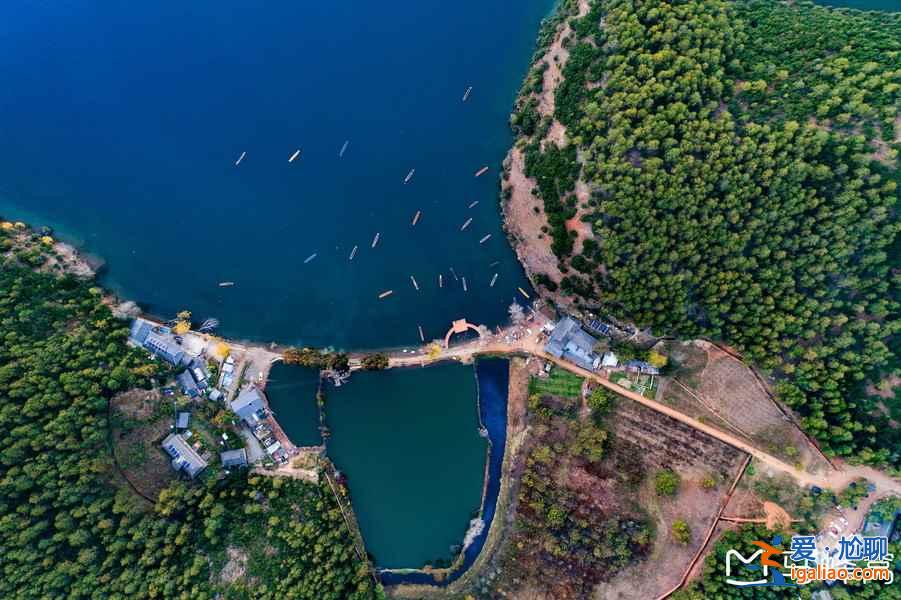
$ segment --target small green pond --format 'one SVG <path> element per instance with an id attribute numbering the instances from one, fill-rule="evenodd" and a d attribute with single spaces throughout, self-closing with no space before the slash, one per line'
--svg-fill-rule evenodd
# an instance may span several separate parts
<path id="1" fill-rule="evenodd" d="M 355 512 L 368 550 L 380 568 L 416 568 L 439 559 L 452 560 L 462 541 L 470 520 L 480 508 L 488 443 L 479 433 L 476 377 L 472 366 L 447 364 L 424 368 L 397 369 L 381 372 L 355 372 L 347 384 L 339 388 L 329 387 L 325 410 L 332 437 L 328 441 L 328 455 L 347 478 Z"/>
<path id="2" fill-rule="evenodd" d="M 314 446 L 322 444 L 319 429 L 319 414 L 316 401 L 319 379 L 318 370 L 294 365 L 289 365 L 279 362 L 272 366 L 265 391 L 271 408 L 281 426 L 292 442 L 298 446 Z"/>

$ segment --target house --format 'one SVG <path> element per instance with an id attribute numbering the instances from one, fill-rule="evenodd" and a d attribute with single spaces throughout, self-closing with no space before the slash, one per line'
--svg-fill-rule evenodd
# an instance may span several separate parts
<path id="1" fill-rule="evenodd" d="M 209 395 L 209 399 L 213 401 L 218 401 L 222 399 L 223 397 L 223 393 L 218 389 L 214 388 L 210 391 Z"/>
<path id="2" fill-rule="evenodd" d="M 239 467 L 245 467 L 248 465 L 246 452 L 244 448 L 226 451 L 220 454 L 222 466 L 226 468 Z"/>
<path id="3" fill-rule="evenodd" d="M 249 427 L 253 428 L 261 421 L 266 418 L 265 400 L 261 392 L 256 387 L 248 387 L 240 393 L 236 399 L 231 402 L 230 406 L 231 410 L 241 418 Z"/>
<path id="4" fill-rule="evenodd" d="M 209 376 L 209 373 L 203 361 L 194 357 L 190 363 L 188 369 L 198 386 L 202 388 L 206 386 L 206 383 Z"/>
<path id="5" fill-rule="evenodd" d="M 168 333 L 168 329 L 156 327 L 151 322 L 138 318 L 133 321 L 129 338 L 135 344 L 145 348 L 153 354 L 160 357 L 174 365 L 179 366 L 187 363 L 189 359 L 184 351 Z"/>
<path id="6" fill-rule="evenodd" d="M 207 466 L 207 462 L 189 445 L 182 435 L 173 433 L 168 435 L 163 441 L 161 445 L 172 459 L 172 467 L 177 471 L 183 471 L 192 479 Z"/>
<path id="7" fill-rule="evenodd" d="M 626 371 L 635 372 L 650 375 L 659 375 L 660 371 L 658 368 L 646 362 L 638 360 L 631 360 L 624 363 L 624 367 Z"/>
<path id="8" fill-rule="evenodd" d="M 188 412 L 178 412 L 176 420 L 176 429 L 183 430 L 188 428 L 189 423 L 191 414 Z"/>
<path id="9" fill-rule="evenodd" d="M 587 332 L 583 330 L 579 322 L 567 315 L 557 323 L 550 335 L 545 347 L 545 351 L 554 356 L 571 362 L 587 370 L 593 371 L 600 365 L 601 359 L 594 350 L 597 340 Z"/>
<path id="10" fill-rule="evenodd" d="M 602 357 L 601 366 L 605 368 L 615 368 L 618 364 L 618 357 L 612 352 L 606 351 Z"/>
<path id="11" fill-rule="evenodd" d="M 176 376 L 176 382 L 185 394 L 193 398 L 199 395 L 199 389 L 193 378 L 188 371 L 184 371 Z"/>

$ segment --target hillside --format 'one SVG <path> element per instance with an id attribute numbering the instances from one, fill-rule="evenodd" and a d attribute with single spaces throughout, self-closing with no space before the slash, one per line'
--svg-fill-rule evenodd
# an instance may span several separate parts
<path id="1" fill-rule="evenodd" d="M 868 397 L 862 383 L 888 377 L 897 366 L 892 348 L 898 328 L 896 215 L 901 94 L 901 17 L 830 10 L 807 3 L 786 4 L 765 0 L 596 0 L 563 3 L 556 41 L 541 47 L 511 120 L 518 137 L 504 186 L 507 215 L 532 211 L 544 222 L 536 241 L 508 221 L 520 255 L 554 253 L 525 261 L 532 277 L 556 303 L 626 319 L 657 334 L 713 338 L 732 345 L 777 379 L 780 398 L 802 415 L 804 424 L 830 454 L 898 466 L 901 435 L 886 414 L 897 414 L 897 400 Z M 523 194 L 517 174 L 517 156 L 534 192 Z"/>

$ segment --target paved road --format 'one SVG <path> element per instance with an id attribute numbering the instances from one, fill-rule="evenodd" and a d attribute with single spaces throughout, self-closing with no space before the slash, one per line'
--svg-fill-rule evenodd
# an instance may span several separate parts
<path id="1" fill-rule="evenodd" d="M 527 354 L 551 361 L 560 367 L 597 383 L 624 397 L 640 403 L 717 439 L 752 456 L 774 471 L 791 475 L 801 486 L 814 485 L 839 491 L 858 478 L 864 477 L 877 485 L 877 495 L 881 497 L 893 493 L 901 496 L 901 482 L 880 471 L 869 467 L 846 465 L 840 470 L 830 470 L 822 474 L 812 474 L 798 469 L 762 450 L 744 440 L 682 413 L 669 406 L 618 385 L 599 375 L 547 354 L 543 349 L 544 341 L 539 331 L 528 333 L 524 327 L 513 327 L 484 339 L 477 339 L 442 350 L 440 354 L 429 356 L 427 346 L 412 353 L 395 353 L 390 356 L 389 367 L 422 366 L 444 360 L 457 360 L 468 363 L 478 354 Z"/>

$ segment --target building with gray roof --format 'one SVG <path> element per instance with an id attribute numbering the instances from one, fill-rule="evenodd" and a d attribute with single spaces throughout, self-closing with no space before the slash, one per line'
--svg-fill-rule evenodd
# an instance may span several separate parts
<path id="1" fill-rule="evenodd" d="M 189 424 L 191 413 L 189 412 L 178 412 L 176 420 L 176 429 L 187 429 Z"/>
<path id="2" fill-rule="evenodd" d="M 199 394 L 199 389 L 193 378 L 188 371 L 184 371 L 176 376 L 176 381 L 184 393 L 193 398 Z"/>
<path id="3" fill-rule="evenodd" d="M 221 453 L 220 456 L 222 466 L 226 468 L 239 467 L 245 467 L 248 465 L 246 452 L 244 448 L 226 451 Z"/>
<path id="4" fill-rule="evenodd" d="M 651 375 L 659 375 L 660 369 L 644 361 L 636 360 L 630 360 L 624 363 L 624 368 L 628 371 Z"/>
<path id="5" fill-rule="evenodd" d="M 583 330 L 579 322 L 567 315 L 556 324 L 545 346 L 545 351 L 554 356 L 571 362 L 585 369 L 592 371 L 599 366 L 601 359 L 594 350 L 597 340 L 587 332 Z"/>
<path id="6" fill-rule="evenodd" d="M 241 418 L 249 427 L 253 428 L 262 420 L 266 418 L 265 405 L 265 400 L 259 389 L 251 386 L 241 391 L 237 398 L 230 403 L 231 410 Z"/>
<path id="7" fill-rule="evenodd" d="M 176 366 L 186 364 L 191 360 L 184 351 L 175 341 L 171 335 L 161 333 L 162 329 L 147 320 L 136 318 L 132 324 L 129 339 L 135 344 L 143 347 L 149 351 Z"/>
<path id="8" fill-rule="evenodd" d="M 188 443 L 181 434 L 172 433 L 167 436 L 161 444 L 164 449 L 172 459 L 171 464 L 176 471 L 183 471 L 192 479 L 206 467 L 207 463 Z"/>

